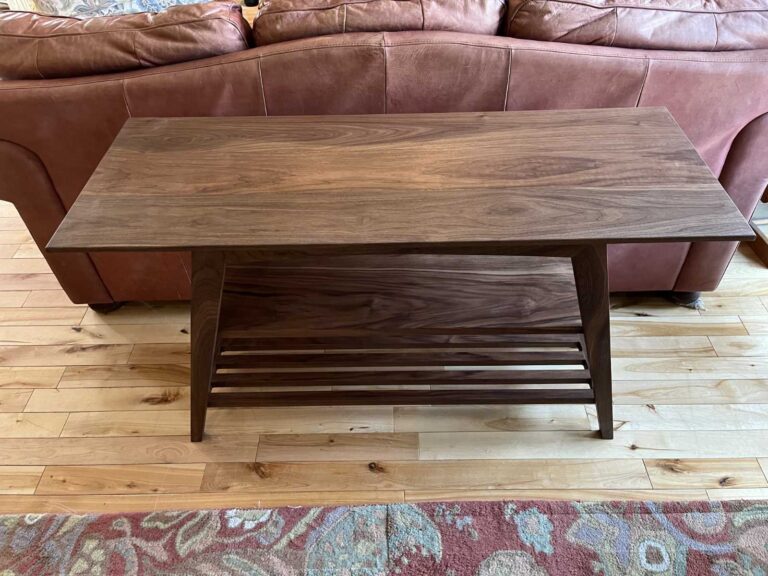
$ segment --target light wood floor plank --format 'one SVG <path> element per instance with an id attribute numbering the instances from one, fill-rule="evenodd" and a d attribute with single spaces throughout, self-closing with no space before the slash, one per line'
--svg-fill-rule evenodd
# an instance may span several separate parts
<path id="1" fill-rule="evenodd" d="M 51 290 L 35 290 L 30 292 L 28 297 L 22 305 L 26 308 L 47 308 L 76 307 L 82 309 L 84 314 L 87 307 L 84 305 L 74 304 L 62 289 L 55 289 Z"/>
<path id="2" fill-rule="evenodd" d="M 20 230 L 0 231 L 0 244 L 9 245 L 16 245 L 28 243 L 33 241 L 30 233 L 25 228 Z"/>
<path id="3" fill-rule="evenodd" d="M 746 330 L 738 316 L 719 316 L 715 315 L 705 317 L 697 316 L 643 317 L 630 318 L 620 317 L 614 318 L 611 323 L 611 330 L 612 336 L 644 336 L 649 337 L 678 336 L 746 335 Z"/>
<path id="4" fill-rule="evenodd" d="M 14 255 L 18 249 L 20 245 L 4 244 L 6 245 L 0 245 L 0 258 L 5 259 L 13 258 Z"/>
<path id="5" fill-rule="evenodd" d="M 44 290 L 55 289 L 59 287 L 56 277 L 51 273 L 23 274 L 0 274 L 0 286 L 4 290 L 18 291 L 21 290 Z"/>
<path id="6" fill-rule="evenodd" d="M 44 258 L 40 250 L 35 243 L 30 241 L 20 245 L 12 258 Z"/>
<path id="7" fill-rule="evenodd" d="M 190 370 L 188 366 L 176 365 L 139 365 L 128 364 L 124 365 L 100 366 L 69 366 L 65 369 L 58 385 L 59 388 L 115 388 L 161 386 L 189 386 L 190 380 Z"/>
<path id="8" fill-rule="evenodd" d="M 190 357 L 190 349 L 189 344 L 168 344 L 148 345 L 136 344 L 130 358 L 130 363 L 137 364 L 181 364 L 188 365 Z"/>
<path id="9" fill-rule="evenodd" d="M 43 259 L 26 259 L 0 258 L 0 274 L 48 274 L 52 273 L 48 263 Z"/>
<path id="10" fill-rule="evenodd" d="M 30 293 L 29 291 L 21 290 L 15 291 L 11 290 L 9 291 L 3 290 L 0 286 L 0 308 L 16 308 L 22 306 L 28 297 Z"/>
<path id="11" fill-rule="evenodd" d="M 361 460 L 369 458 L 374 455 L 378 458 L 388 460 L 416 460 L 419 455 L 419 438 L 417 434 L 409 433 L 388 434 L 372 433 L 368 434 L 306 434 L 284 435 L 276 434 L 263 436 L 259 445 L 257 457 L 261 462 L 340 461 Z"/>
<path id="12" fill-rule="evenodd" d="M 450 431 L 529 430 L 589 430 L 589 424 L 584 407 L 579 405 L 519 405 L 517 406 L 395 406 L 394 411 L 394 428 L 395 432 Z"/>
<path id="13" fill-rule="evenodd" d="M 655 358 L 614 358 L 612 362 L 614 378 L 618 380 L 670 380 L 731 379 L 743 379 L 768 378 L 768 357 L 734 358 L 736 357 L 700 358 L 688 357 L 684 358 L 663 359 Z"/>
<path id="14" fill-rule="evenodd" d="M 12 495 L 33 494 L 44 470 L 44 466 L 4 466 L 0 465 L 0 495 Z M 2 506 L 0 506 L 0 513 L 2 513 Z"/>
<path id="15" fill-rule="evenodd" d="M 3 328 L 13 326 L 35 327 L 26 331 L 42 331 L 49 332 L 43 327 L 58 326 L 70 326 L 78 324 L 84 315 L 84 309 L 75 307 L 51 308 L 33 308 L 18 307 L 14 308 L 0 308 L 0 327 L 5 329 L 0 334 L 0 338 L 15 337 L 14 331 Z M 13 341 L 4 343 L 16 344 L 21 342 Z"/>
<path id="16" fill-rule="evenodd" d="M 767 480 L 768 478 L 768 459 L 762 458 L 757 460 Z"/>
<path id="17" fill-rule="evenodd" d="M 14 413 L 0 413 L 0 438 L 27 438 L 58 437 L 62 430 L 67 419 L 68 414 L 36 414 Z"/>
<path id="18" fill-rule="evenodd" d="M 623 405 L 617 403 L 614 407 L 614 430 L 768 430 L 768 404 L 667 405 L 647 403 L 649 404 Z M 591 405 L 586 407 L 592 429 L 598 430 L 596 408 Z"/>
<path id="19" fill-rule="evenodd" d="M 145 344 L 180 343 L 189 342 L 189 327 L 184 325 L 123 325 L 115 327 L 108 325 L 93 326 L 0 326 L 0 345 L 21 345 L 54 346 L 108 344 Z M 76 307 L 68 310 L 80 312 Z"/>
<path id="20" fill-rule="evenodd" d="M 419 458 L 423 460 L 490 459 L 574 458 L 578 459 L 607 458 L 745 458 L 768 457 L 768 430 L 725 431 L 626 431 L 620 430 L 614 439 L 595 442 L 598 438 L 594 432 L 485 432 L 463 433 L 419 433 Z"/>
<path id="21" fill-rule="evenodd" d="M 134 346 L 129 344 L 117 345 L 93 344 L 95 345 L 47 346 L 31 346 L 27 345 L 13 346 L 0 346 L 0 366 L 58 366 L 81 365 L 114 364 L 126 364 Z"/>
<path id="22" fill-rule="evenodd" d="M 189 389 L 177 386 L 165 387 L 94 388 L 64 389 L 35 389 L 25 408 L 25 412 L 77 412 L 143 410 L 177 410 L 189 408 Z"/>
<path id="23" fill-rule="evenodd" d="M 306 462 L 296 463 L 264 462 L 208 464 L 203 482 L 202 491 L 236 491 L 259 492 L 380 490 L 481 490 L 518 488 L 549 489 L 600 488 L 650 489 L 651 485 L 642 462 L 638 460 L 537 460 L 528 462 L 512 461 L 462 461 L 424 462 L 375 460 L 370 462 Z"/>
<path id="24" fill-rule="evenodd" d="M 768 335 L 764 336 L 753 336 L 711 337 L 712 344 L 718 356 L 727 357 L 739 356 L 756 357 L 768 357 Z"/>
<path id="25" fill-rule="evenodd" d="M 746 489 L 711 489 L 707 490 L 708 497 L 712 500 L 768 500 L 768 488 Z"/>
<path id="26" fill-rule="evenodd" d="M 757 404 L 768 403 L 768 379 L 693 379 L 689 380 L 614 380 L 614 402 L 618 404 L 669 404 L 719 404 L 752 403 Z"/>
<path id="27" fill-rule="evenodd" d="M 179 493 L 196 492 L 200 489 L 206 464 L 168 464 L 113 466 L 47 466 L 34 494 L 40 495 L 81 494 Z"/>
<path id="28" fill-rule="evenodd" d="M 751 277 L 747 278 L 741 277 L 733 277 L 725 276 L 718 286 L 717 291 L 717 296 L 732 296 L 736 297 L 753 296 L 768 296 L 768 284 L 765 277 Z"/>
<path id="29" fill-rule="evenodd" d="M 187 325 L 190 320 L 190 308 L 188 303 L 167 303 L 161 304 L 129 303 L 117 310 L 104 314 L 88 309 L 83 320 L 82 325 L 98 325 L 105 324 L 116 325 L 149 324 L 162 325 L 166 324 L 173 325 Z"/>
<path id="30" fill-rule="evenodd" d="M 702 488 L 706 489 L 733 488 L 751 488 L 768 487 L 768 482 L 764 476 L 756 459 L 659 459 L 655 460 L 650 459 L 644 461 L 654 489 L 679 489 Z"/>
<path id="31" fill-rule="evenodd" d="M 632 295 L 615 295 L 611 297 L 611 304 L 610 313 L 612 319 L 617 320 L 621 317 L 646 317 L 650 316 L 667 317 L 689 316 L 698 317 L 699 313 L 694 309 L 689 308 L 672 303 L 670 300 L 659 297 L 653 297 L 645 295 L 638 296 Z"/>
<path id="32" fill-rule="evenodd" d="M 22 412 L 28 401 L 33 391 L 27 390 L 5 389 L 0 389 L 0 412 Z"/>
<path id="33" fill-rule="evenodd" d="M 745 327 L 750 335 L 763 335 L 768 334 L 768 315 L 743 315 L 741 318 Z"/>
<path id="34" fill-rule="evenodd" d="M 442 501 L 525 500 L 568 500 L 591 501 L 620 501 L 625 500 L 638 501 L 674 501 L 707 500 L 707 492 L 703 490 L 688 489 L 682 490 L 595 490 L 577 489 L 573 490 L 450 490 L 408 491 L 404 493 L 406 502 Z"/>
<path id="35" fill-rule="evenodd" d="M 57 438 L 0 440 L 0 462 L 9 465 L 77 465 L 193 463 L 255 460 L 258 441 L 258 434 L 233 436 L 206 436 L 205 441 L 198 443 L 191 443 L 188 436 L 159 437 Z"/>
<path id="36" fill-rule="evenodd" d="M 684 357 L 717 356 L 714 349 L 707 336 L 676 336 L 636 337 L 615 337 L 611 339 L 611 352 L 613 357 Z"/>
<path id="37" fill-rule="evenodd" d="M 720 315 L 761 314 L 765 307 L 763 303 L 759 297 L 723 297 L 706 294 L 704 296 L 705 309 L 699 311 L 702 316 Z M 765 312 L 768 313 L 768 308 Z"/>
<path id="38" fill-rule="evenodd" d="M 63 374 L 65 368 L 52 366 L 54 367 L 0 367 L 0 389 L 15 389 L 55 388 Z"/>
<path id="39" fill-rule="evenodd" d="M 362 406 L 339 409 L 331 407 L 311 407 L 247 409 L 209 409 L 206 430 L 213 435 L 230 435 L 254 433 L 271 434 L 351 433 L 362 432 L 392 432 L 393 426 L 392 407 L 366 407 Z M 127 412 L 86 412 L 72 413 L 61 435 L 67 437 L 138 436 L 189 435 L 189 412 L 185 410 L 159 411 L 154 410 Z"/>

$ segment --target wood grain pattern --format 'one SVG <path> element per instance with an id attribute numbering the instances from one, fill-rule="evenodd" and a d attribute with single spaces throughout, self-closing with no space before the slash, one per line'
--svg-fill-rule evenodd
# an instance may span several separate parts
<path id="1" fill-rule="evenodd" d="M 568 242 L 751 239 L 753 232 L 665 109 L 644 108 L 611 110 L 259 118 L 130 118 L 47 247 L 51 249 L 109 250 L 279 247 L 389 244 L 399 246 Z"/>
<path id="2" fill-rule="evenodd" d="M 119 494 L 142 493 L 174 493 L 197 492 L 200 488 L 206 464 L 155 464 L 149 465 L 115 466 L 47 466 L 43 474 L 35 493 L 41 495 L 68 494 Z"/>
<path id="3" fill-rule="evenodd" d="M 37 486 L 43 472 L 44 466 L 0 466 L 0 495 L 5 495 L 12 494 L 16 495 L 25 494 L 33 494 Z"/>
<path id="4" fill-rule="evenodd" d="M 378 459 L 367 462 L 288 463 L 280 462 L 223 463 L 207 465 L 202 491 L 251 491 L 259 493 L 305 491 L 389 490 L 480 489 L 485 490 L 518 488 L 557 489 L 594 488 L 608 489 L 619 487 L 638 489 L 651 488 L 642 460 L 597 460 L 586 463 L 574 460 L 541 460 L 523 464 L 512 461 L 498 461 L 488 464 L 474 461 L 434 462 L 388 461 Z"/>
<path id="5" fill-rule="evenodd" d="M 320 461 L 361 460 L 374 453 L 379 458 L 389 460 L 417 460 L 419 453 L 419 439 L 417 434 L 408 433 L 390 434 L 370 433 L 372 434 L 348 434 L 267 435 L 263 437 L 258 449 L 258 460 L 263 462 L 274 461 Z"/>
<path id="6" fill-rule="evenodd" d="M 720 460 L 704 459 L 662 459 L 658 460 L 645 460 L 645 465 L 654 489 L 668 489 L 711 488 L 715 489 L 726 488 L 768 488 L 768 483 L 756 459 L 724 459 Z"/>

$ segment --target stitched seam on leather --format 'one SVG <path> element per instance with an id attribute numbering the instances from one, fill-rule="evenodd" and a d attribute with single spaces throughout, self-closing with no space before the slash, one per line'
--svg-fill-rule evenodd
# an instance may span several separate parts
<path id="1" fill-rule="evenodd" d="M 264 12 L 259 14 L 256 19 L 259 19 L 265 16 L 282 15 L 282 14 L 304 12 L 318 12 L 336 9 L 343 5 L 345 6 L 349 4 L 366 4 L 376 2 L 381 0 L 343 0 L 333 5 L 323 7 L 309 8 L 296 8 L 292 9 L 276 10 L 268 12 Z M 408 3 L 412 2 L 410 0 L 393 0 L 397 2 Z"/>
<path id="2" fill-rule="evenodd" d="M 376 43 L 339 43 L 313 47 L 273 52 L 263 55 L 251 55 L 223 63 L 219 62 L 201 65 L 197 64 L 168 72 L 165 65 L 140 70 L 141 78 L 158 75 L 186 73 L 190 71 L 243 62 L 260 58 L 315 50 L 351 47 L 356 48 L 374 48 L 382 46 Z M 742 58 L 736 59 L 723 55 L 729 52 L 716 52 L 716 58 L 709 57 L 691 58 L 672 57 L 660 54 L 652 56 L 654 61 L 688 62 L 713 64 L 758 63 L 768 62 L 768 49 L 751 50 L 730 51 L 730 53 L 737 52 L 746 53 L 758 51 L 765 54 L 766 58 Z M 547 53 L 585 57 L 608 58 L 622 60 L 649 60 L 650 56 L 644 55 L 630 56 L 568 50 L 566 44 L 560 44 L 564 49 L 559 50 L 536 48 L 513 47 L 515 51 Z M 461 42 L 433 41 L 422 41 L 416 42 L 404 42 L 388 45 L 392 47 L 419 45 L 460 45 L 478 48 L 486 48 L 509 51 L 509 47 L 490 44 Z M 117 78 L 95 78 L 87 81 L 82 77 L 53 79 L 62 87 L 77 85 L 87 85 L 105 82 L 114 82 Z M 10 84 L 31 82 L 28 80 L 9 80 L 0 82 L 0 92 L 7 90 L 33 90 L 40 89 L 40 85 L 24 86 L 7 86 Z M 258 50 L 265 47 L 257 47 L 245 51 Z M 194 63 L 195 61 L 175 64 L 180 65 Z M 205 60 L 222 56 L 222 55 L 200 59 Z M 134 70 L 121 73 L 135 73 L 138 71 Z M 612 49 L 608 47 L 597 47 L 605 49 Z M 544 42 L 536 42 L 540 44 L 548 44 Z"/>
<path id="3" fill-rule="evenodd" d="M 646 62 L 645 70 L 643 78 L 635 105 L 635 107 L 639 107 L 642 96 L 647 79 L 648 78 L 651 59 L 647 59 Z"/>
<path id="4" fill-rule="evenodd" d="M 569 4 L 591 8 L 598 10 L 607 10 L 613 8 L 626 8 L 632 10 L 639 10 L 655 12 L 682 13 L 689 14 L 705 14 L 722 15 L 740 13 L 764 13 L 768 12 L 768 8 L 728 10 L 721 11 L 674 9 L 643 6 L 628 4 L 616 4 L 612 6 L 597 5 L 586 2 L 581 2 L 570 0 L 525 0 L 515 11 L 514 15 L 510 16 L 510 23 L 517 15 L 517 14 L 523 6 L 536 2 L 544 4 L 549 3 Z"/>
<path id="5" fill-rule="evenodd" d="M 41 72 L 39 65 L 40 42 L 38 40 L 36 43 L 35 49 L 36 47 L 35 54 L 35 68 L 37 72 L 40 77 L 40 79 L 46 79 L 45 75 Z"/>
<path id="6" fill-rule="evenodd" d="M 347 10 L 347 4 L 344 4 L 343 24 L 342 25 L 342 33 L 346 33 Z"/>
<path id="7" fill-rule="evenodd" d="M 614 32 L 610 42 L 609 46 L 614 46 L 614 45 L 618 32 L 619 25 L 618 8 L 614 8 L 613 10 L 614 16 Z"/>
<path id="8" fill-rule="evenodd" d="M 121 82 L 122 94 L 123 100 L 126 110 L 128 117 L 131 119 L 132 115 L 128 101 L 126 89 L 125 84 L 125 80 L 124 78 Z"/>
<path id="9" fill-rule="evenodd" d="M 227 22 L 231 25 L 236 27 L 242 39 L 244 39 L 242 31 L 238 25 L 229 18 L 221 16 L 210 18 L 198 18 L 172 22 L 139 28 L 119 28 L 89 32 L 72 32 L 57 34 L 41 35 L 19 34 L 13 34 L 0 32 L 0 37 L 35 39 L 42 40 L 52 38 L 87 36 L 96 36 L 102 34 L 109 34 L 119 32 L 131 32 L 135 33 L 142 32 L 175 26 L 182 26 L 201 23 L 221 21 Z"/>
<path id="10" fill-rule="evenodd" d="M 420 0 L 420 6 L 422 18 L 422 31 L 426 29 L 425 11 L 424 6 L 424 0 Z"/>
<path id="11" fill-rule="evenodd" d="M 268 116 L 268 113 L 266 97 L 264 86 L 262 68 L 261 64 L 262 62 L 262 57 L 260 56 L 257 61 L 258 65 L 259 82 L 261 90 L 265 116 Z"/>
<path id="12" fill-rule="evenodd" d="M 507 106 L 509 94 L 511 75 L 512 59 L 514 50 L 511 48 L 507 49 L 508 55 L 508 71 L 507 82 L 504 99 L 503 107 L 503 111 L 507 111 Z"/>
<path id="13" fill-rule="evenodd" d="M 383 54 L 384 58 L 384 113 L 386 114 L 388 110 L 388 101 L 389 97 L 388 90 L 388 47 L 386 39 L 386 36 L 384 36 L 384 43 L 382 47 Z"/>
<path id="14" fill-rule="evenodd" d="M 138 52 L 136 44 L 136 35 L 132 35 L 132 44 L 134 55 L 137 61 L 139 67 L 144 67 L 144 66 L 141 59 L 138 54 Z"/>
<path id="15" fill-rule="evenodd" d="M 719 28 L 717 18 L 713 13 L 713 18 L 715 30 L 715 40 L 714 44 L 712 48 L 712 51 L 716 51 L 717 47 L 719 43 Z"/>

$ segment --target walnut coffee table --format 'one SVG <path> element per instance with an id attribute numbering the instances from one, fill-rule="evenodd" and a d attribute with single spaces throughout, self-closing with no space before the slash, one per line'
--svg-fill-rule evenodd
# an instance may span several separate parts
<path id="1" fill-rule="evenodd" d="M 192 251 L 192 441 L 202 440 L 207 407 L 376 404 L 596 403 L 602 438 L 613 436 L 606 245 L 612 243 L 752 239 L 752 230 L 665 109 L 608 110 L 315 117 L 129 119 L 47 247 L 56 251 Z"/>

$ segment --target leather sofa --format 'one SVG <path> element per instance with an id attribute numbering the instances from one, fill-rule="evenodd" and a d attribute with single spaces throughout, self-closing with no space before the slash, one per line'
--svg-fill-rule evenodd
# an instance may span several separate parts
<path id="1" fill-rule="evenodd" d="M 0 81 L 0 198 L 14 202 L 40 248 L 44 247 L 126 119 L 133 116 L 225 116 L 319 114 L 355 114 L 657 106 L 667 107 L 745 216 L 750 216 L 768 181 L 768 5 L 760 0 L 738 0 L 735 12 L 703 0 L 592 0 L 589 5 L 569 0 L 538 0 L 538 13 L 529 0 L 515 0 L 508 6 L 495 0 L 274 0 L 263 6 L 254 26 L 256 46 L 185 62 L 110 73 L 52 78 Z M 189 259 L 187 253 L 48 254 L 44 255 L 73 302 L 95 304 L 134 300 L 186 300 L 190 295 Z M 612 291 L 708 291 L 716 288 L 736 247 L 734 243 L 698 243 L 619 245 L 610 248 L 610 281 Z M 633 4 L 669 11 L 658 25 L 649 25 L 645 14 L 624 13 Z M 757 20 L 735 22 L 726 16 L 757 12 Z M 669 15 L 683 19 L 670 27 Z M 715 13 L 695 8 L 706 3 Z"/>

